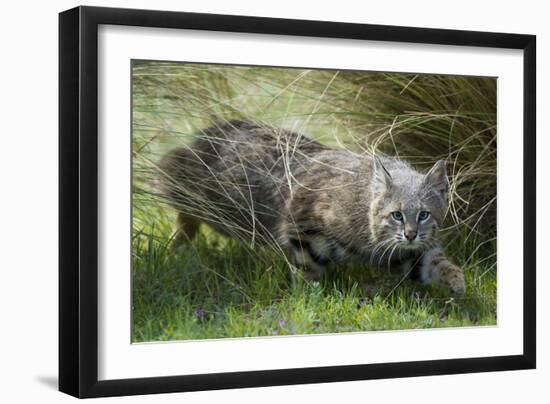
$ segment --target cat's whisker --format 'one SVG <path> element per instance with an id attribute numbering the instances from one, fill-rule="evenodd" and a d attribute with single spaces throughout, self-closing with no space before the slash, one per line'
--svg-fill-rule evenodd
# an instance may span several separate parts
<path id="1" fill-rule="evenodd" d="M 395 240 L 389 239 L 387 239 L 377 244 L 377 246 L 373 249 L 371 253 L 370 264 L 373 264 L 373 260 L 374 258 L 380 250 L 389 244 L 390 244 Z"/>
<path id="2" fill-rule="evenodd" d="M 371 253 L 376 253 L 376 252 L 387 244 L 392 242 L 393 241 L 390 237 L 389 239 L 385 239 L 382 241 L 374 245 L 371 251 L 373 252 Z"/>
<path id="3" fill-rule="evenodd" d="M 391 260 L 392 256 L 395 251 L 395 249 L 400 245 L 397 243 L 395 243 L 393 248 L 390 253 L 388 259 L 387 270 L 388 268 L 388 274 L 391 270 Z"/>
<path id="4" fill-rule="evenodd" d="M 392 240 L 391 240 L 392 242 L 383 252 L 379 258 L 377 266 L 380 267 L 383 261 L 385 255 L 390 249 L 396 245 L 396 242 Z"/>

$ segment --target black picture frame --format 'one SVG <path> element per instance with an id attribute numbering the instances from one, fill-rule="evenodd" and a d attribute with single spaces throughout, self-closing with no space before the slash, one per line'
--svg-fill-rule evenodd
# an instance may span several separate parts
<path id="1" fill-rule="evenodd" d="M 76 7 L 59 15 L 59 299 L 59 390 L 77 397 L 96 397 L 314 383 L 525 369 L 533 369 L 536 365 L 536 292 L 535 288 L 536 176 L 535 162 L 536 36 L 527 35 L 313 21 L 175 12 L 87 7 Z M 524 195 L 523 280 L 523 355 L 472 358 L 291 369 L 98 381 L 98 139 L 98 28 L 100 24 L 201 30 L 398 42 L 517 49 L 522 50 L 524 59 L 523 130 L 524 153 L 523 160 Z"/>

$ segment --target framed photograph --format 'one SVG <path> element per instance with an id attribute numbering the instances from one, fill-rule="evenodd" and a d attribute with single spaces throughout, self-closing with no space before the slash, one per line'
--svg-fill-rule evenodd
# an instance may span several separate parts
<path id="1" fill-rule="evenodd" d="M 535 368 L 535 36 L 526 35 L 158 11 L 79 7 L 59 14 L 60 151 L 59 390 L 79 398 L 478 372 Z"/>

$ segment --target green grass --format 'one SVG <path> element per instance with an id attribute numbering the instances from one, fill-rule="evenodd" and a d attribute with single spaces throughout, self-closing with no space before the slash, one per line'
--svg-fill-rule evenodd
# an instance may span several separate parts
<path id="1" fill-rule="evenodd" d="M 270 252 L 259 249 L 252 253 L 247 246 L 219 236 L 204 226 L 194 243 L 174 252 L 170 244 L 171 227 L 169 215 L 160 210 L 140 211 L 136 215 L 150 214 L 157 218 L 154 227 L 144 228 L 135 231 L 133 243 L 133 342 L 235 337 L 266 336 L 425 328 L 494 325 L 496 321 L 496 274 L 487 259 L 483 264 L 474 255 L 465 268 L 467 294 L 459 298 L 450 298 L 446 290 L 419 284 L 382 271 L 363 266 L 331 268 L 320 283 L 290 282 L 285 261 Z M 451 251 L 461 256 L 461 251 Z"/>
<path id="2" fill-rule="evenodd" d="M 133 64 L 133 111 L 132 134 L 133 156 L 133 321 L 132 338 L 134 342 L 255 336 L 260 336 L 489 325 L 496 325 L 496 152 L 496 80 L 490 78 L 319 70 L 201 65 L 142 61 Z M 154 180 L 159 174 L 156 164 L 164 153 L 174 147 L 189 143 L 195 133 L 217 122 L 232 119 L 249 120 L 300 131 L 332 147 L 363 151 L 377 151 L 404 158 L 420 169 L 428 169 L 437 159 L 447 158 L 450 183 L 450 210 L 441 237 L 452 260 L 464 269 L 468 289 L 464 297 L 450 298 L 447 291 L 402 279 L 398 276 L 363 266 L 333 268 L 327 272 L 320 283 L 290 282 L 284 259 L 271 251 L 250 247 L 222 237 L 203 226 L 197 239 L 180 251 L 172 252 L 171 243 L 175 220 L 174 212 L 155 195 Z"/>

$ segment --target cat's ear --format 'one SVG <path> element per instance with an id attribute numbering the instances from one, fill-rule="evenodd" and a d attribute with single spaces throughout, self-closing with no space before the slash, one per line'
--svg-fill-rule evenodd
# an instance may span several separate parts
<path id="1" fill-rule="evenodd" d="M 391 175 L 384 166 L 381 161 L 377 156 L 374 156 L 374 171 L 373 175 L 376 186 L 379 191 L 384 191 L 390 188 L 392 183 L 392 179 Z"/>
<path id="2" fill-rule="evenodd" d="M 425 175 L 425 184 L 429 187 L 436 190 L 444 197 L 446 197 L 448 190 L 449 183 L 448 180 L 445 160 L 438 160 L 434 165 Z"/>

